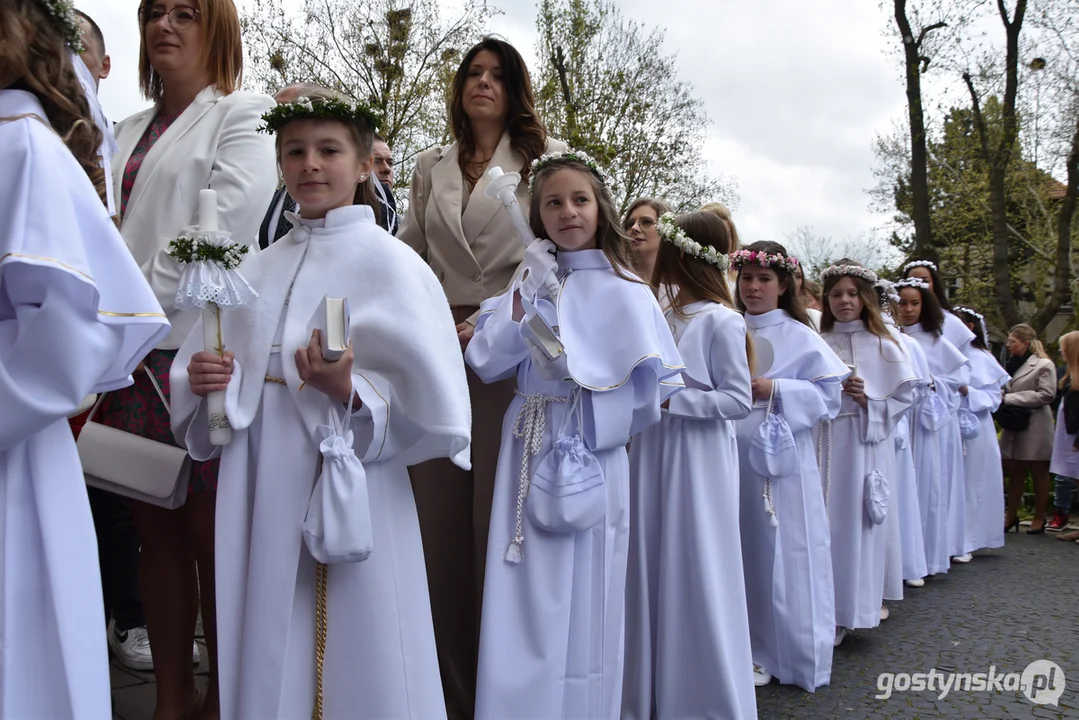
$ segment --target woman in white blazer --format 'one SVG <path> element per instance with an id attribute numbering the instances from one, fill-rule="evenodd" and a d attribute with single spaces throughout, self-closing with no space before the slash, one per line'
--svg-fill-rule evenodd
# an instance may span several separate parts
<path id="1" fill-rule="evenodd" d="M 196 313 L 182 313 L 174 305 L 181 266 L 166 254 L 168 243 L 197 222 L 199 190 L 210 187 L 217 192 L 219 226 L 240 243 L 254 244 L 261 215 L 274 191 L 277 175 L 273 138 L 256 132 L 262 114 L 275 106 L 271 97 L 237 91 L 242 71 L 242 48 L 238 15 L 232 0 L 199 0 L 197 9 L 186 0 L 145 0 L 139 11 L 141 33 L 140 86 L 154 106 L 117 124 L 116 135 L 120 150 L 113 160 L 113 176 L 121 210 L 121 234 L 172 323 L 172 331 L 144 361 L 167 397 L 171 360 L 196 321 Z M 200 716 L 217 717 L 216 638 L 214 587 L 214 505 L 216 493 L 216 463 L 195 463 L 185 506 L 173 511 L 133 501 L 132 508 L 141 543 L 140 583 L 157 682 L 157 718 L 189 717 L 196 708 Z M 167 411 L 145 373 L 135 373 L 136 385 L 108 395 L 102 405 L 101 422 L 162 442 L 174 443 Z M 211 673 L 206 698 L 200 698 L 194 682 L 192 659 L 197 604 L 200 599 Z"/>
<path id="2" fill-rule="evenodd" d="M 462 349 L 471 338 L 481 302 L 502 292 L 509 284 L 525 249 L 500 201 L 485 196 L 488 169 L 496 166 L 526 175 L 532 161 L 544 153 L 567 150 L 567 145 L 549 138 L 535 110 L 527 67 L 518 52 L 507 43 L 488 37 L 466 53 L 452 84 L 451 121 L 455 142 L 448 147 L 429 150 L 419 156 L 412 182 L 408 222 L 397 235 L 425 258 L 443 286 L 452 309 Z M 431 461 L 410 469 L 421 527 L 438 652 L 449 718 L 474 716 L 479 624 L 488 531 L 503 417 L 514 394 L 514 379 L 485 386 L 469 367 L 468 379 L 473 411 L 471 471 L 463 471 L 446 461 Z M 517 187 L 518 202 L 527 214 L 529 205 L 527 180 Z"/>

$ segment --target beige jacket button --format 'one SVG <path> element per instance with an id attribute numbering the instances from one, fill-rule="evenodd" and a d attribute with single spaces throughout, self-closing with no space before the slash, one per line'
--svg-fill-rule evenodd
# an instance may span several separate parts
<path id="1" fill-rule="evenodd" d="M 481 282 L 482 278 L 482 272 L 476 272 L 472 277 L 473 282 L 477 283 Z"/>

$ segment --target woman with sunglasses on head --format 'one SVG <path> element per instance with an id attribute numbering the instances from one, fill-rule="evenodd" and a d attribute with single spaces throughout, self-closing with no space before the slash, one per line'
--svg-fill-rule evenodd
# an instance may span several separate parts
<path id="1" fill-rule="evenodd" d="M 651 282 L 661 242 L 657 226 L 659 218 L 673 209 L 665 201 L 642 196 L 630 206 L 622 226 L 631 239 L 631 249 L 633 253 L 634 268 L 645 282 Z"/>
<path id="2" fill-rule="evenodd" d="M 128 118 L 115 126 L 119 152 L 114 156 L 113 175 L 120 203 L 120 232 L 172 322 L 172 331 L 143 361 L 168 400 L 170 367 L 179 347 L 194 325 L 199 314 L 175 308 L 181 265 L 168 254 L 168 243 L 197 222 L 200 189 L 216 190 L 219 227 L 242 245 L 255 242 L 261 215 L 273 193 L 278 175 L 272 138 L 257 133 L 262 114 L 276 105 L 271 97 L 239 91 L 243 63 L 239 16 L 232 0 L 145 0 L 138 10 L 141 37 L 139 67 L 140 90 L 155 105 Z M 193 463 L 186 504 L 171 511 L 138 501 L 130 503 L 141 544 L 140 583 L 156 679 L 157 707 L 153 718 L 218 717 L 214 540 L 217 462 Z M 100 410 L 102 423 L 160 442 L 175 444 L 168 411 L 146 373 L 139 372 L 134 386 L 107 395 Z M 210 672 L 205 698 L 200 698 L 193 676 L 193 645 L 197 614 L 200 604 Z"/>

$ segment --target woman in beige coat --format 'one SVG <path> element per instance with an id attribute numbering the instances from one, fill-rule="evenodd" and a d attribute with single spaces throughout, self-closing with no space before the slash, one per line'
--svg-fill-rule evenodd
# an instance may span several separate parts
<path id="1" fill-rule="evenodd" d="M 1029 534 L 1040 534 L 1044 532 L 1046 507 L 1049 493 L 1049 466 L 1052 453 L 1054 426 L 1050 405 L 1056 394 L 1056 369 L 1044 350 L 1033 329 L 1029 325 L 1019 324 L 1011 329 L 1006 346 L 1010 355 L 1007 367 L 1013 377 L 1005 387 L 1002 406 L 1011 406 L 1030 409 L 1031 414 L 1028 426 L 1022 431 L 1003 430 L 1000 441 L 1004 475 L 1008 482 L 1009 494 L 1005 530 L 1018 527 L 1017 510 L 1023 494 L 1027 472 L 1032 475 L 1035 493 L 1035 510 Z"/>
<path id="2" fill-rule="evenodd" d="M 520 172 L 524 178 L 517 189 L 520 206 L 527 212 L 529 206 L 527 176 L 531 162 L 546 152 L 563 151 L 568 146 L 549 138 L 535 110 L 529 75 L 520 53 L 503 41 L 487 37 L 466 54 L 453 81 L 450 114 L 455 143 L 420 154 L 412 181 L 408 222 L 398 235 L 425 258 L 443 286 L 452 309 L 463 351 L 472 336 L 480 302 L 501 293 L 509 284 L 523 256 L 524 246 L 500 201 L 485 197 L 489 167 Z M 438 459 L 410 469 L 422 533 L 441 674 L 449 718 L 473 717 L 474 711 L 480 609 L 490 514 L 503 417 L 513 395 L 514 379 L 485 386 L 469 368 L 468 377 L 473 416 L 471 472 Z"/>

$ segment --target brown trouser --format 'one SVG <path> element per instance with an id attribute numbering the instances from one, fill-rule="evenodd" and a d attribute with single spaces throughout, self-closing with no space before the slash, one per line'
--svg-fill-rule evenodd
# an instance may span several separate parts
<path id="1" fill-rule="evenodd" d="M 460 470 L 447 459 L 434 460 L 409 468 L 422 535 L 438 658 L 449 720 L 474 717 L 479 632 L 488 532 L 503 418 L 513 396 L 515 378 L 486 386 L 471 370 L 466 369 L 472 409 L 471 471 Z M 453 307 L 455 322 L 460 322 L 472 314 L 476 308 Z"/>

